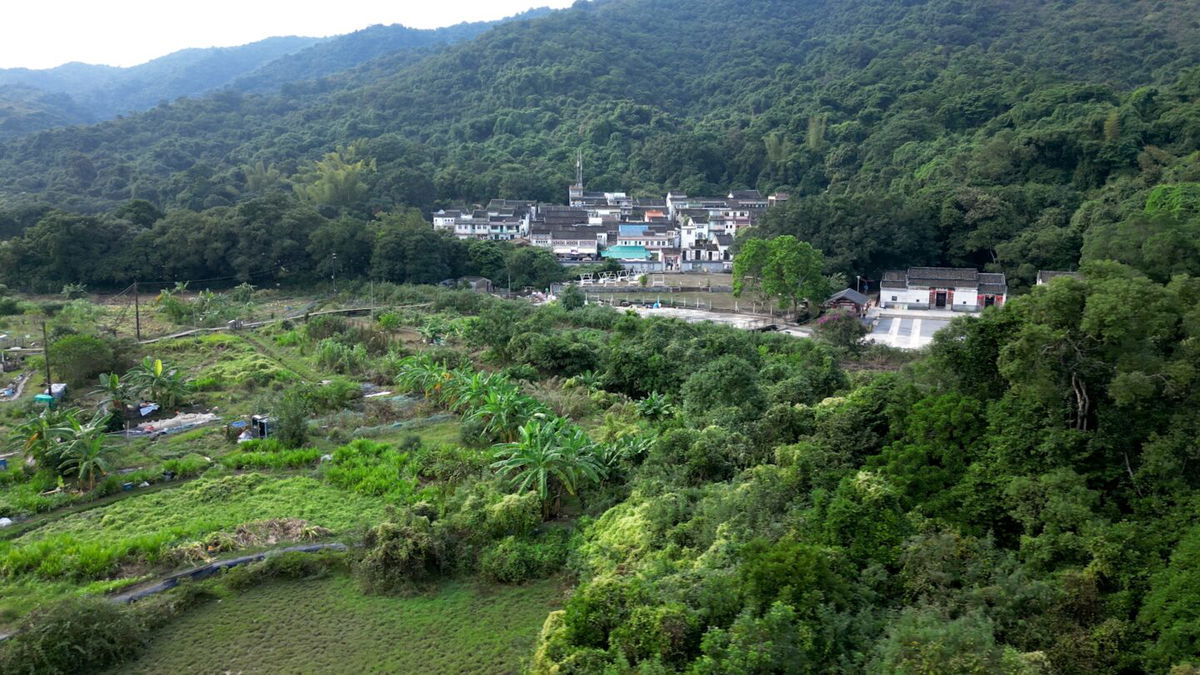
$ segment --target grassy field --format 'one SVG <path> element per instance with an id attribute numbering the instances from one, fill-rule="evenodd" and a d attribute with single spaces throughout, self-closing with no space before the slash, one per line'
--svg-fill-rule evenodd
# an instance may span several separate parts
<path id="1" fill-rule="evenodd" d="M 142 576 L 146 563 L 170 563 L 171 549 L 215 532 L 230 532 L 242 524 L 279 518 L 299 518 L 341 534 L 380 520 L 386 507 L 380 500 L 342 490 L 305 476 L 275 477 L 258 474 L 244 474 L 195 481 L 176 488 L 125 498 L 97 508 L 65 515 L 13 540 L 0 543 L 0 626 L 9 625 L 34 606 L 64 595 L 107 590 Z M 109 578 L 113 580 L 86 585 L 90 581 Z"/>
<path id="2" fill-rule="evenodd" d="M 362 595 L 353 579 L 341 576 L 316 581 L 278 582 L 258 587 L 230 599 L 215 601 L 194 609 L 157 632 L 143 657 L 118 669 L 122 673 L 494 673 L 519 673 L 548 612 L 558 607 L 563 590 L 555 579 L 517 587 L 448 583 L 432 594 L 406 598 Z"/>

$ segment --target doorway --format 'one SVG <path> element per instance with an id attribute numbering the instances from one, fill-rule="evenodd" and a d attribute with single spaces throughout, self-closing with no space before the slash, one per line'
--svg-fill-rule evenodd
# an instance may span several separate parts
<path id="1" fill-rule="evenodd" d="M 947 293 L 944 291 L 940 291 L 935 293 L 935 307 L 940 308 L 945 308 L 947 304 Z"/>

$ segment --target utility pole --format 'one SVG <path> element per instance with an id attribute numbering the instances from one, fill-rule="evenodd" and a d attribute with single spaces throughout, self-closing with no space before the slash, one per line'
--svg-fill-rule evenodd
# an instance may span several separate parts
<path id="1" fill-rule="evenodd" d="M 49 355 L 49 346 L 48 335 L 45 321 L 43 320 L 41 324 L 43 336 L 43 353 L 46 375 L 46 394 L 52 396 L 52 380 Z"/>
<path id="2" fill-rule="evenodd" d="M 336 282 L 336 277 L 337 259 L 336 252 L 332 253 L 331 277 L 331 281 L 333 286 L 333 291 L 335 295 L 337 293 Z"/>
<path id="3" fill-rule="evenodd" d="M 135 309 L 135 325 L 136 339 L 140 342 L 142 338 L 140 323 L 140 311 L 139 288 L 137 280 L 133 284 L 133 289 Z"/>

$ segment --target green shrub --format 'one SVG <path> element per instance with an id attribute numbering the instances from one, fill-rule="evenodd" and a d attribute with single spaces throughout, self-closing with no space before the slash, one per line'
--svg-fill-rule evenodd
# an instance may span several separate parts
<path id="1" fill-rule="evenodd" d="M 316 356 L 318 367 L 344 374 L 357 374 L 363 372 L 367 365 L 369 358 L 366 348 L 360 344 L 349 346 L 331 338 L 327 338 L 318 342 L 316 350 Z"/>
<path id="2" fill-rule="evenodd" d="M 506 494 L 498 501 L 487 506 L 487 527 L 491 536 L 502 537 L 511 535 L 522 536 L 529 534 L 542 523 L 541 503 L 537 493 L 531 491 L 523 494 Z"/>
<path id="3" fill-rule="evenodd" d="M 94 383 L 95 377 L 104 372 L 114 372 L 118 369 L 114 359 L 114 350 L 108 342 L 96 336 L 84 334 L 77 334 L 62 338 L 54 342 L 50 348 L 50 358 L 54 374 L 72 387 L 80 387 Z"/>
<path id="4" fill-rule="evenodd" d="M 0 660 L 0 673 L 64 673 L 95 672 L 120 663 L 134 656 L 146 644 L 148 629 L 129 611 L 102 598 L 70 598 L 45 608 L 36 610 L 27 617 L 16 636 L 5 643 Z"/>
<path id="5" fill-rule="evenodd" d="M 17 298 L 9 296 L 0 297 L 0 316 L 10 316 L 23 314 L 28 304 Z"/>
<path id="6" fill-rule="evenodd" d="M 572 644 L 586 647 L 607 648 L 610 634 L 627 619 L 631 605 L 642 595 L 637 580 L 606 576 L 594 579 L 576 589 L 566 604 L 565 624 L 567 637 Z"/>
<path id="7" fill-rule="evenodd" d="M 698 649 L 700 633 L 698 616 L 683 605 L 673 604 L 664 606 L 640 606 L 633 609 L 627 621 L 613 631 L 611 638 L 613 645 L 620 649 L 633 663 L 657 660 L 678 666 L 686 664 Z"/>
<path id="8" fill-rule="evenodd" d="M 298 331 L 293 329 L 294 330 L 288 330 L 275 337 L 274 340 L 277 345 L 286 347 L 291 346 L 296 346 L 304 343 L 306 337 Z"/>
<path id="9" fill-rule="evenodd" d="M 201 456 L 196 454 L 189 454 L 180 458 L 165 461 L 163 464 L 163 470 L 173 472 L 177 478 L 196 476 L 201 474 L 211 464 L 208 460 Z"/>
<path id="10" fill-rule="evenodd" d="M 480 559 L 480 572 L 485 578 L 498 583 L 519 583 L 546 577 L 562 567 L 566 559 L 567 551 L 564 537 L 547 537 L 540 541 L 531 541 L 508 536 L 485 549 Z"/>
<path id="11" fill-rule="evenodd" d="M 397 503 L 407 502 L 417 489 L 416 468 L 410 461 L 410 455 L 396 450 L 389 445 L 364 439 L 358 439 L 334 451 L 331 462 L 324 468 L 323 479 L 336 486 L 364 495 L 382 497 Z"/>
<path id="12" fill-rule="evenodd" d="M 354 567 L 357 576 L 367 592 L 378 593 L 405 593 L 422 589 L 450 567 L 444 532 L 424 517 L 408 514 L 402 523 L 385 522 L 368 531 L 363 543 L 364 551 Z"/>

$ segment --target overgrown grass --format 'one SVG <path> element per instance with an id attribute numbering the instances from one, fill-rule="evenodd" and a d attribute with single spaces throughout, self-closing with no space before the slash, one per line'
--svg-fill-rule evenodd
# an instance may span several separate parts
<path id="1" fill-rule="evenodd" d="M 212 478 L 203 478 L 177 489 L 162 491 L 121 500 L 105 507 L 72 514 L 10 542 L 0 543 L 0 573 L 9 577 L 31 573 L 45 579 L 97 579 L 113 574 L 122 563 L 159 561 L 170 545 L 247 522 L 276 518 L 300 518 L 338 533 L 375 522 L 383 514 L 383 502 L 341 490 L 308 477 L 273 478 L 257 473 Z"/>
<path id="2" fill-rule="evenodd" d="M 224 601 L 204 603 L 159 630 L 140 659 L 119 668 L 119 673 L 258 672 L 519 673 L 549 612 L 558 607 L 562 592 L 556 579 L 515 587 L 477 587 L 464 583 L 447 583 L 434 593 L 406 598 L 363 595 L 350 577 L 339 576 L 313 581 L 271 582 Z"/>

